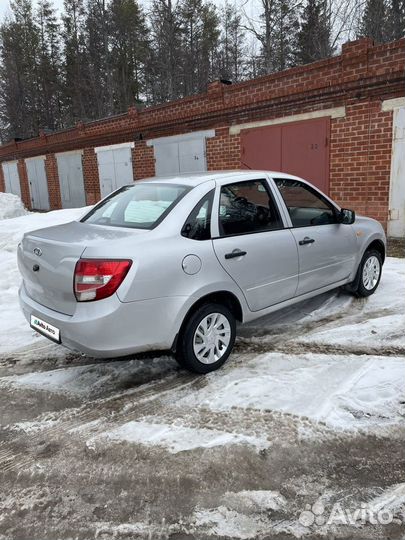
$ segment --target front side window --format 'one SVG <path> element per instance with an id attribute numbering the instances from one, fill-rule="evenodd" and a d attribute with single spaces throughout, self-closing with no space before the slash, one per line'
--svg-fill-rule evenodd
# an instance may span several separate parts
<path id="1" fill-rule="evenodd" d="M 291 179 L 278 179 L 275 180 L 276 185 L 280 192 L 287 207 L 292 223 L 294 227 L 302 227 L 322 225 L 337 223 L 337 213 L 335 208 L 323 197 L 309 186 L 299 181 Z"/>
<path id="2" fill-rule="evenodd" d="M 167 215 L 179 201 L 191 188 L 184 185 L 156 183 L 140 183 L 121 188 L 119 191 L 114 193 L 99 204 L 88 214 L 81 221 L 93 224 L 142 229 L 151 229 L 158 225 Z"/>
<path id="3" fill-rule="evenodd" d="M 195 207 L 187 219 L 181 231 L 182 236 L 196 240 L 206 240 L 211 238 L 211 212 L 214 193 L 214 189 L 206 195 L 205 195 Z"/>
<path id="4" fill-rule="evenodd" d="M 277 208 L 274 202 L 265 180 L 252 180 L 229 184 L 222 186 L 220 198 L 219 221 L 220 234 L 222 236 L 251 233 L 272 230 L 282 228 L 282 222 Z"/>

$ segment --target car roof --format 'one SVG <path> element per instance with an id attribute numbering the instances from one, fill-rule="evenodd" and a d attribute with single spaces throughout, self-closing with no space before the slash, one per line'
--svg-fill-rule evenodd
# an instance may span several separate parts
<path id="1" fill-rule="evenodd" d="M 235 179 L 235 181 L 241 181 L 244 179 L 250 179 L 264 175 L 270 175 L 271 177 L 296 178 L 298 177 L 289 174 L 275 171 L 253 170 L 229 170 L 225 171 L 213 171 L 194 173 L 181 174 L 169 176 L 156 177 L 145 178 L 136 182 L 144 182 L 176 184 L 182 184 L 194 187 L 212 180 L 216 181 L 230 179 Z"/>

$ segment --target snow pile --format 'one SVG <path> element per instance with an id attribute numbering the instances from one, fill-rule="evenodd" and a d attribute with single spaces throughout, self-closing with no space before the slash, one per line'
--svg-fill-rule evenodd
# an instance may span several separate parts
<path id="1" fill-rule="evenodd" d="M 20 197 L 12 193 L 8 193 L 0 192 L 0 220 L 14 218 L 25 215 L 29 213 L 25 208 Z"/>
<path id="2" fill-rule="evenodd" d="M 32 213 L 19 217 L 0 221 L 0 273 L 1 277 L 0 284 L 0 304 L 2 324 L 0 331 L 0 353 L 6 353 L 28 345 L 40 339 L 36 333 L 32 331 L 20 311 L 18 301 L 18 290 L 21 280 L 17 266 L 16 253 L 18 244 L 21 240 L 24 233 L 38 229 L 69 222 L 79 219 L 89 208 L 78 208 L 80 209 L 57 210 L 45 214 L 39 213 Z"/>

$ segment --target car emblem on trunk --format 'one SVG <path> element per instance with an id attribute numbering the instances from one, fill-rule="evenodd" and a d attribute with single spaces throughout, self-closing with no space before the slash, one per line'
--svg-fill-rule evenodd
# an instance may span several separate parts
<path id="1" fill-rule="evenodd" d="M 33 253 L 38 256 L 40 257 L 42 254 L 42 250 L 40 248 L 36 247 L 35 249 L 34 247 Z"/>

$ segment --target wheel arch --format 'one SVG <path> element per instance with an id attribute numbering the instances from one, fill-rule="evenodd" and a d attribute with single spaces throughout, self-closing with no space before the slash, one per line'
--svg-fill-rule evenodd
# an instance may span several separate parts
<path id="1" fill-rule="evenodd" d="M 379 239 L 374 239 L 373 241 L 369 243 L 364 251 L 364 253 L 371 250 L 375 250 L 380 253 L 382 259 L 382 263 L 384 264 L 386 253 L 386 251 L 385 246 L 383 241 Z"/>
<path id="2" fill-rule="evenodd" d="M 216 303 L 224 305 L 232 312 L 236 320 L 243 323 L 243 309 L 239 300 L 235 294 L 227 290 L 218 290 L 220 291 L 211 292 L 204 295 L 197 299 L 189 308 L 184 317 L 179 330 L 175 337 L 171 350 L 175 350 L 179 337 L 182 333 L 187 322 L 196 309 L 207 303 Z"/>

